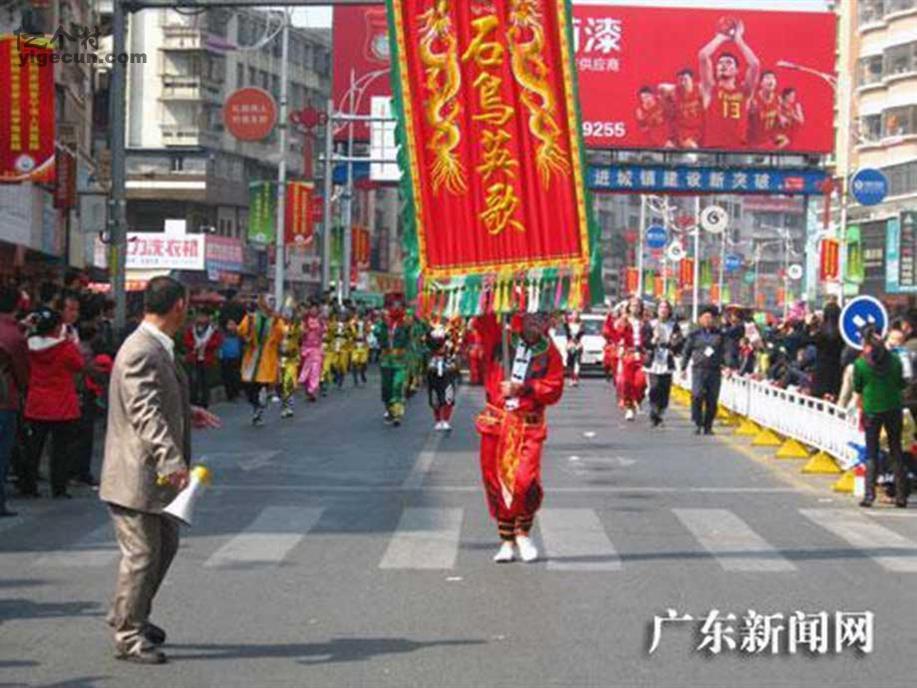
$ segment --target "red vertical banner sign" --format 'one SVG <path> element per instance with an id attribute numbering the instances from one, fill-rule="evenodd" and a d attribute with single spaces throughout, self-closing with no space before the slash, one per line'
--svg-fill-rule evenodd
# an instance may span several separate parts
<path id="1" fill-rule="evenodd" d="M 587 282 L 593 300 L 602 298 L 600 259 L 595 225 L 589 217 L 572 50 L 570 8 L 566 0 L 387 0 L 392 41 L 394 102 L 403 154 L 403 187 L 406 199 L 405 266 L 409 298 L 415 294 L 420 282 L 465 287 L 467 278 L 495 275 L 507 293 L 524 272 L 530 282 L 540 279 L 556 282 L 556 274 L 546 277 L 545 271 L 559 271 L 570 278 L 569 298 L 577 303 Z"/>
<path id="2" fill-rule="evenodd" d="M 661 275 L 654 276 L 653 293 L 654 297 L 658 298 L 663 296 L 664 280 Z"/>
<path id="3" fill-rule="evenodd" d="M 352 246 L 351 259 L 353 267 L 365 269 L 370 264 L 370 253 L 371 251 L 369 230 L 363 227 L 355 226 L 352 229 Z"/>
<path id="4" fill-rule="evenodd" d="M 55 97 L 53 52 L 46 38 L 8 35 L 0 37 L 0 137 L 0 183 L 31 182 L 53 183 L 55 179 Z"/>
<path id="5" fill-rule="evenodd" d="M 56 163 L 56 168 L 57 184 L 54 196 L 54 207 L 58 208 L 67 209 L 74 207 L 76 194 L 76 158 L 66 150 L 62 150 L 57 152 Z"/>
<path id="6" fill-rule="evenodd" d="M 636 294 L 639 286 L 639 273 L 638 268 L 628 267 L 626 273 L 625 290 L 627 294 Z"/>
<path id="7" fill-rule="evenodd" d="M 821 244 L 820 259 L 820 277 L 821 281 L 836 281 L 840 274 L 840 242 L 836 239 L 829 238 L 823 240 Z"/>
<path id="8" fill-rule="evenodd" d="M 718 283 L 712 283 L 710 287 L 710 301 L 714 303 L 718 303 L 720 299 L 720 289 Z"/>
<path id="9" fill-rule="evenodd" d="M 311 182 L 295 181 L 287 183 L 285 215 L 285 243 L 288 245 L 305 246 L 313 240 L 313 219 L 312 202 L 314 186 Z"/>
<path id="10" fill-rule="evenodd" d="M 679 262 L 680 273 L 679 278 L 679 283 L 682 288 L 692 288 L 694 281 L 694 258 L 685 258 Z"/>

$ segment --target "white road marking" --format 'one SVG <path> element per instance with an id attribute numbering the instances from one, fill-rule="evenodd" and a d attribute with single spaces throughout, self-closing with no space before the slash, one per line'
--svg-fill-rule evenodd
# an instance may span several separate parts
<path id="1" fill-rule="evenodd" d="M 406 508 L 379 565 L 380 569 L 452 569 L 456 561 L 463 515 L 463 508 Z"/>
<path id="2" fill-rule="evenodd" d="M 241 564 L 279 564 L 316 524 L 321 516 L 323 508 L 281 507 L 266 507 L 246 529 L 217 550 L 203 565 L 212 568 L 226 567 Z"/>
<path id="3" fill-rule="evenodd" d="M 410 472 L 401 485 L 401 489 L 417 489 L 421 488 L 428 474 L 432 470 L 437 450 L 448 433 L 440 431 L 432 431 L 428 437 Z M 460 385 L 456 394 L 455 403 L 456 409 L 468 393 L 468 387 Z"/>
<path id="4" fill-rule="evenodd" d="M 748 526 L 744 521 L 729 510 L 721 509 L 677 508 L 672 511 L 701 544 L 706 549 L 713 555 L 724 570 L 746 572 L 783 572 L 797 570 L 793 564 L 778 553 L 776 549 Z"/>
<path id="5" fill-rule="evenodd" d="M 48 552 L 34 562 L 34 567 L 49 568 L 94 567 L 105 567 L 113 564 L 120 554 L 114 535 L 113 525 L 109 522 L 90 533 L 65 549 Z"/>
<path id="6" fill-rule="evenodd" d="M 539 510 L 536 521 L 541 534 L 547 560 L 547 569 L 563 571 L 616 571 L 622 568 L 621 560 L 594 510 L 590 509 L 572 508 L 568 509 L 552 508 Z"/>
<path id="7" fill-rule="evenodd" d="M 799 512 L 821 527 L 842 539 L 855 548 L 859 549 L 888 571 L 910 573 L 917 572 L 917 543 L 883 526 L 847 509 L 803 509 Z"/>
<path id="8" fill-rule="evenodd" d="M 481 485 L 427 485 L 407 487 L 393 484 L 367 485 L 314 485 L 266 484 L 262 485 L 221 483 L 213 488 L 215 492 L 224 491 L 331 493 L 394 493 L 416 491 L 435 493 L 480 493 L 482 489 Z M 552 487 L 548 490 L 552 494 L 739 494 L 747 495 L 798 494 L 798 489 L 791 487 L 760 488 L 755 487 L 666 487 L 649 486 L 606 486 Z"/>

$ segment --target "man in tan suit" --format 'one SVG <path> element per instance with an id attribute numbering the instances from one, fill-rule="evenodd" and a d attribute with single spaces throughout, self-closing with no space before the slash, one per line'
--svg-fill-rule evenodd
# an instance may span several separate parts
<path id="1" fill-rule="evenodd" d="M 122 554 L 113 606 L 108 619 L 114 630 L 117 658 L 144 664 L 162 664 L 167 658 L 158 648 L 165 642 L 165 631 L 149 622 L 152 601 L 179 547 L 178 524 L 162 511 L 188 483 L 191 454 L 191 427 L 219 427 L 218 418 L 204 410 L 190 405 L 187 377 L 175 358 L 173 337 L 182 328 L 188 308 L 185 287 L 170 277 L 157 277 L 150 281 L 144 294 L 145 318 L 135 332 L 125 340 L 116 357 L 110 383 L 108 423 L 99 497 L 108 504 Z"/>

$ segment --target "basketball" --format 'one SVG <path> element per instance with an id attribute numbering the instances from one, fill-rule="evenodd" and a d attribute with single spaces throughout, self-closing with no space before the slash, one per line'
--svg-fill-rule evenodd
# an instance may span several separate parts
<path id="1" fill-rule="evenodd" d="M 738 23 L 736 19 L 731 17 L 721 17 L 717 23 L 717 28 L 718 32 L 731 38 L 734 37 Z"/>

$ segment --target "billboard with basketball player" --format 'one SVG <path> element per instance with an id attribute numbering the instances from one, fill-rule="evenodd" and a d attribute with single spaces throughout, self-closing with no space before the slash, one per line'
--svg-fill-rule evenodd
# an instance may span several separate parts
<path id="1" fill-rule="evenodd" d="M 615 4 L 583 4 L 575 7 L 574 34 L 585 140 L 588 147 L 635 149 L 700 149 L 739 152 L 829 153 L 834 147 L 833 106 L 835 91 L 835 18 L 831 12 L 733 9 L 726 3 L 706 3 L 707 8 L 681 7 L 675 1 L 665 6 L 623 6 Z M 788 3 L 761 3 L 762 7 L 786 7 Z"/>

